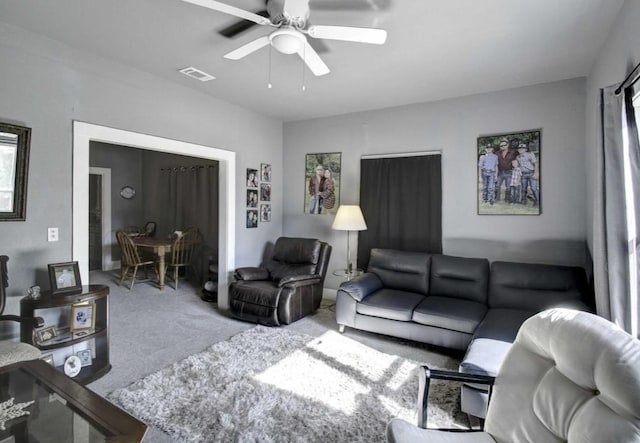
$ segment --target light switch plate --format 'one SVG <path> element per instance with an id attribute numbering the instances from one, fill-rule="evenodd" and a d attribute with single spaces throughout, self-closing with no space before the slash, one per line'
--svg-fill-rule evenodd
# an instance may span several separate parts
<path id="1" fill-rule="evenodd" d="M 48 228 L 48 234 L 47 234 L 49 243 L 50 242 L 57 242 L 59 239 L 59 235 L 58 228 L 56 227 L 50 227 L 52 228 Z"/>

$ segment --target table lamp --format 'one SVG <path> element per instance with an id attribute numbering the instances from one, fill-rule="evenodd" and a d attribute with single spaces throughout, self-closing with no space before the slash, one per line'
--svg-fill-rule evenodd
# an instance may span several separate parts
<path id="1" fill-rule="evenodd" d="M 335 219 L 332 225 L 332 229 L 347 231 L 347 260 L 346 275 L 348 279 L 351 277 L 353 271 L 350 253 L 350 232 L 366 230 L 367 228 L 361 209 L 358 205 L 341 205 L 338 209 Z"/>

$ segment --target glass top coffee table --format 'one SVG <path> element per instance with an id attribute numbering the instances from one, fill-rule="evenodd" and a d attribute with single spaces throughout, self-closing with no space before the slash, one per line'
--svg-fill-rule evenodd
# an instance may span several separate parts
<path id="1" fill-rule="evenodd" d="M 147 430 L 146 425 L 101 397 L 69 378 L 41 360 L 32 360 L 0 368 L 0 443 L 39 442 L 99 443 L 104 442 L 140 442 Z M 23 415 L 27 410 L 29 415 Z"/>

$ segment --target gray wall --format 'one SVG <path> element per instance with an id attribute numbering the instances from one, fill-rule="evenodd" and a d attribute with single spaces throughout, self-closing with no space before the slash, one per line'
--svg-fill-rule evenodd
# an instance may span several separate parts
<path id="1" fill-rule="evenodd" d="M 236 262 L 238 266 L 259 264 L 255 245 L 263 245 L 282 233 L 282 126 L 281 122 L 150 75 L 72 48 L 5 23 L 0 21 L 0 120 L 32 127 L 32 136 L 26 222 L 0 222 L 0 253 L 10 255 L 10 279 L 8 313 L 19 312 L 18 301 L 28 287 L 36 283 L 48 288 L 47 264 L 70 260 L 72 256 L 72 121 L 77 120 L 225 149 L 237 152 Z M 272 163 L 274 172 L 273 195 L 273 221 L 251 230 L 245 230 L 244 171 L 246 167 L 258 167 L 261 162 Z M 60 227 L 60 242 L 47 243 L 47 227 Z"/>
<path id="2" fill-rule="evenodd" d="M 591 250 L 593 235 L 593 219 L 596 209 L 594 205 L 595 197 L 594 178 L 600 165 L 596 164 L 596 149 L 602 149 L 601 138 L 600 88 L 620 83 L 627 75 L 640 61 L 640 1 L 634 0 L 626 0 L 616 20 L 606 41 L 598 55 L 587 80 L 586 135 L 586 154 L 587 162 L 586 166 L 587 188 L 587 229 L 589 245 Z"/>
<path id="3" fill-rule="evenodd" d="M 585 79 L 570 80 L 441 101 L 284 124 L 284 169 L 287 173 L 284 179 L 284 235 L 318 237 L 334 245 L 330 270 L 344 268 L 346 261 L 346 233 L 330 229 L 333 217 L 304 214 L 302 209 L 304 186 L 304 153 L 342 151 L 341 204 L 358 204 L 360 159 L 362 155 L 438 150 L 442 151 L 443 189 L 443 253 L 465 256 L 487 257 L 491 260 L 509 260 L 584 265 L 586 260 L 585 183 Z M 542 128 L 541 174 L 542 216 L 478 216 L 476 203 L 477 175 L 476 140 L 479 135 Z M 340 282 L 340 278 L 329 275 L 326 286 L 336 288 Z M 419 204 L 419 190 L 416 190 L 416 203 Z"/>

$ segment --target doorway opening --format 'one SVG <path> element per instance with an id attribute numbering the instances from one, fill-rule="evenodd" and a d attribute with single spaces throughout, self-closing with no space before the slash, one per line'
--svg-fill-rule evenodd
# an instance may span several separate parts
<path id="1" fill-rule="evenodd" d="M 111 254 L 111 245 L 109 234 L 111 231 L 111 168 L 89 167 L 89 215 L 89 271 L 96 270 L 107 271 L 113 269 L 113 264 Z"/>
<path id="2" fill-rule="evenodd" d="M 89 187 L 89 160 L 90 142 L 95 141 L 142 149 L 185 155 L 218 161 L 220 166 L 219 186 L 218 277 L 219 287 L 218 304 L 221 309 L 228 309 L 228 291 L 227 286 L 230 276 L 230 270 L 235 269 L 235 180 L 236 160 L 234 152 L 208 146 L 190 143 L 82 122 L 73 121 L 73 231 L 72 250 L 73 260 L 78 261 L 83 282 L 89 282 L 89 199 L 86 194 Z M 103 236 L 105 230 L 103 225 Z"/>

